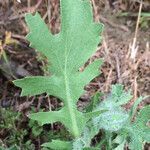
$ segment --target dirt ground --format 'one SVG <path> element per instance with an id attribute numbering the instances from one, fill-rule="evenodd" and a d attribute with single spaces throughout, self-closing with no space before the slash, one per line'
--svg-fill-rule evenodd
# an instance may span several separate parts
<path id="1" fill-rule="evenodd" d="M 149 17 L 141 17 L 137 30 L 136 29 L 139 9 L 141 3 L 137 0 L 131 1 L 133 0 L 91 0 L 93 7 L 94 17 L 95 21 L 103 23 L 105 25 L 102 44 L 99 45 L 96 53 L 89 59 L 88 63 L 99 57 L 104 59 L 104 63 L 101 69 L 101 75 L 92 81 L 86 88 L 86 93 L 80 98 L 81 104 L 79 102 L 79 107 L 85 104 L 96 91 L 100 91 L 104 93 L 109 93 L 112 84 L 119 83 L 123 84 L 126 89 L 131 89 L 134 96 L 130 103 L 125 108 L 130 108 L 139 95 L 145 96 L 150 94 L 150 0 L 143 0 L 142 11 L 143 12 L 149 13 Z M 24 37 L 28 33 L 28 29 L 24 19 L 25 14 L 31 12 L 33 13 L 37 11 L 40 12 L 43 18 L 53 33 L 58 33 L 60 30 L 59 0 L 21 0 L 21 4 L 16 0 L 0 0 L 0 109 L 5 108 L 22 113 L 23 117 L 22 122 L 28 123 L 26 116 L 33 106 L 37 111 L 42 108 L 49 109 L 54 109 L 61 106 L 61 104 L 57 102 L 56 98 L 50 97 L 50 98 L 43 94 L 43 95 L 35 97 L 20 97 L 21 90 L 17 88 L 13 85 L 12 80 L 30 75 L 42 75 L 46 73 L 46 59 L 29 46 L 29 42 Z M 9 146 L 4 142 L 8 135 L 9 135 L 9 131 L 0 130 L 0 142 L 4 144 L 2 145 Z M 42 142 L 40 138 L 38 140 L 28 135 L 31 140 L 35 139 L 33 143 L 35 143 L 38 150 L 41 142 Z M 139 107 L 140 108 L 150 103 L 150 98 L 146 98 Z M 60 126 L 55 124 L 53 130 L 59 130 Z M 135 47 L 133 44 L 134 39 L 136 39 Z M 7 135 L 3 132 L 8 132 Z"/>

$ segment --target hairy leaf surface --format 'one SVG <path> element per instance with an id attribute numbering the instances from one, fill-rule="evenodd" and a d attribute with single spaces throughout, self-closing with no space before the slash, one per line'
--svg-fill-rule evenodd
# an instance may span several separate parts
<path id="1" fill-rule="evenodd" d="M 122 128 L 127 121 L 129 117 L 129 116 L 123 109 L 120 105 L 122 105 L 128 102 L 131 98 L 130 92 L 126 92 L 123 90 L 123 86 L 119 84 L 117 84 L 112 86 L 112 90 L 108 97 L 102 102 L 97 106 L 96 110 L 109 110 L 105 112 L 97 117 L 96 116 L 93 120 L 93 123 L 95 127 L 98 131 L 101 128 L 106 130 L 107 131 L 114 132 L 112 131 L 117 131 Z"/>
<path id="2" fill-rule="evenodd" d="M 28 14 L 25 18 L 30 30 L 30 32 L 26 38 L 31 42 L 31 47 L 36 49 L 47 57 L 49 61 L 49 71 L 51 74 L 51 76 L 45 76 L 27 77 L 23 79 L 14 81 L 15 85 L 22 88 L 22 96 L 30 96 L 45 93 L 55 96 L 64 102 L 64 106 L 60 111 L 44 112 L 40 112 L 35 114 L 31 114 L 29 118 L 39 121 L 43 124 L 48 123 L 58 122 L 62 122 L 69 130 L 74 136 L 78 137 L 81 133 L 86 123 L 87 119 L 83 113 L 78 111 L 76 105 L 79 98 L 84 92 L 84 86 L 90 82 L 94 78 L 99 75 L 99 68 L 102 63 L 102 60 L 96 60 L 91 64 L 82 72 L 78 71 L 80 67 L 84 65 L 87 60 L 92 56 L 96 50 L 96 48 L 101 39 L 100 34 L 102 31 L 102 24 L 94 23 L 91 5 L 88 0 L 60 0 L 61 12 L 61 32 L 56 35 L 52 35 L 38 13 L 34 15 Z"/>
<path id="3" fill-rule="evenodd" d="M 148 123 L 150 120 L 150 106 L 146 106 L 141 110 L 140 111 L 136 118 L 134 122 L 130 120 L 132 120 L 133 119 L 131 114 L 129 121 L 128 119 L 128 121 L 122 128 L 118 133 L 118 137 L 113 141 L 114 143 L 119 144 L 119 147 L 123 145 L 123 143 L 126 144 L 126 143 L 128 144 L 130 149 L 137 150 L 143 150 L 145 142 L 149 143 L 150 141 L 150 128 L 148 124 Z"/>
<path id="4" fill-rule="evenodd" d="M 128 138 L 130 138 L 129 146 L 131 149 L 142 150 L 145 142 L 150 142 L 150 127 L 148 127 L 148 123 L 150 120 L 150 106 L 147 106 L 141 110 L 134 123 L 130 123 L 129 125 L 125 127 L 125 129 L 128 134 Z"/>

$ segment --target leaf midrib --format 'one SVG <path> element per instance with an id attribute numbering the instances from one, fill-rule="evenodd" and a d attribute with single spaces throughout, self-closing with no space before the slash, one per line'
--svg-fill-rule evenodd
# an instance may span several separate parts
<path id="1" fill-rule="evenodd" d="M 73 133 L 75 137 L 78 137 L 79 135 L 79 131 L 77 123 L 77 121 L 74 109 L 73 99 L 72 99 L 70 94 L 69 79 L 67 75 L 67 64 L 65 60 L 65 65 L 64 74 L 65 84 L 66 98 L 66 102 L 67 106 L 66 106 L 69 111 L 68 111 L 70 115 Z"/>
<path id="2" fill-rule="evenodd" d="M 66 99 L 65 103 L 66 101 L 66 107 L 68 110 L 68 112 L 70 116 L 71 122 L 71 126 L 73 133 L 74 136 L 77 137 L 80 135 L 78 126 L 76 117 L 74 103 L 72 98 L 71 97 L 70 90 L 70 86 L 69 86 L 70 84 L 67 67 L 68 57 L 71 50 L 71 49 L 73 42 L 73 38 L 72 40 L 70 39 L 72 41 L 69 47 L 67 47 L 68 43 L 68 39 L 66 37 L 65 42 L 65 48 L 64 46 L 65 54 L 65 59 L 64 64 L 65 62 L 64 69 L 64 74 L 63 72 L 64 76 L 65 86 Z M 68 31 L 66 33 L 68 38 L 68 33 L 69 35 Z M 68 49 L 68 53 L 67 51 Z"/>

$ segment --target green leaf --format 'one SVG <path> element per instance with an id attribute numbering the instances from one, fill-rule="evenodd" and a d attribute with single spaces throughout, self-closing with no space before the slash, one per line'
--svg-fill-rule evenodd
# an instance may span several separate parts
<path id="1" fill-rule="evenodd" d="M 86 147 L 88 148 L 83 148 L 83 150 L 100 150 L 100 148 L 90 147 Z"/>
<path id="2" fill-rule="evenodd" d="M 131 96 L 130 91 L 129 92 L 125 92 L 123 89 L 123 85 L 119 84 L 115 84 L 117 85 L 112 85 L 112 94 L 110 98 L 114 100 L 113 101 L 117 104 L 115 105 L 119 105 L 118 106 L 126 104 L 128 102 L 130 102 L 128 101 L 132 98 L 132 94 Z"/>
<path id="3" fill-rule="evenodd" d="M 43 127 L 39 126 L 37 122 L 33 120 L 30 120 L 28 126 L 29 124 L 29 126 L 32 130 L 33 135 L 36 137 L 40 135 L 43 131 Z"/>
<path id="4" fill-rule="evenodd" d="M 59 150 L 71 150 L 72 148 L 72 144 L 73 143 L 64 141 L 56 140 L 52 140 L 52 142 L 42 144 L 43 147 L 52 148 L 50 149 Z"/>
<path id="5" fill-rule="evenodd" d="M 31 42 L 31 46 L 36 49 L 47 57 L 49 62 L 49 71 L 51 74 L 51 76 L 47 76 L 27 77 L 23 79 L 14 81 L 14 84 L 22 89 L 22 96 L 30 96 L 45 93 L 55 96 L 64 102 L 64 107 L 60 111 L 56 112 L 52 112 L 40 113 L 31 115 L 30 118 L 42 122 L 42 124 L 48 123 L 52 123 L 58 121 L 62 122 L 75 137 L 79 137 L 86 123 L 89 118 L 85 118 L 85 115 L 77 110 L 76 104 L 79 98 L 84 92 L 84 86 L 86 85 L 93 79 L 100 74 L 99 68 L 102 64 L 102 60 L 97 60 L 95 61 L 85 68 L 83 72 L 78 71 L 95 52 L 96 48 L 99 43 L 101 39 L 100 34 L 104 25 L 93 22 L 93 17 L 91 5 L 88 0 L 60 0 L 61 16 L 61 31 L 59 34 L 53 35 L 49 32 L 48 28 L 38 13 L 37 12 L 34 16 L 30 14 L 26 15 L 25 19 L 29 27 L 30 32 L 26 38 Z"/>
<path id="6" fill-rule="evenodd" d="M 4 148 L 0 146 L 0 150 L 17 150 L 21 149 L 17 146 L 15 145 L 13 146 L 12 146 L 8 148 Z"/>
<path id="7" fill-rule="evenodd" d="M 84 144 L 81 138 L 78 139 L 73 142 L 73 150 L 83 150 L 84 146 Z"/>
<path id="8" fill-rule="evenodd" d="M 83 132 L 81 137 L 74 140 L 73 143 L 73 150 L 83 150 L 85 148 L 90 147 L 91 142 L 91 138 L 92 140 L 93 136 L 91 136 L 91 133 L 89 128 L 87 127 L 86 126 Z"/>
<path id="9" fill-rule="evenodd" d="M 95 127 L 100 129 L 101 128 L 111 132 L 120 130 L 125 124 L 127 122 L 129 115 L 123 111 L 121 110 L 111 110 L 102 114 L 98 117 L 94 118 L 93 120 Z"/>
<path id="10" fill-rule="evenodd" d="M 96 110 L 99 109 L 97 110 L 101 109 L 100 110 L 106 109 L 107 111 L 107 109 L 111 110 L 113 109 L 115 110 L 117 108 L 121 108 L 120 106 L 127 103 L 132 97 L 133 96 L 129 93 L 131 92 L 125 92 L 123 89 L 123 85 L 117 84 L 116 85 L 112 85 L 112 89 L 110 94 L 107 96 L 106 100 L 102 101 L 98 107 L 97 106 Z"/>
<path id="11" fill-rule="evenodd" d="M 91 147 L 91 141 L 93 137 L 97 134 L 97 131 L 95 132 L 93 127 L 89 127 L 89 123 L 91 122 L 88 122 L 87 125 L 84 130 L 81 137 L 74 140 L 73 143 L 73 150 L 97 150 L 97 148 L 93 147 Z"/>
<path id="12" fill-rule="evenodd" d="M 115 148 L 112 150 L 124 150 L 125 145 L 125 141 L 119 145 Z"/>
<path id="13" fill-rule="evenodd" d="M 89 112 L 93 111 L 93 109 L 97 107 L 97 106 L 100 102 L 100 98 L 103 94 L 99 92 L 98 92 L 95 94 L 94 95 L 91 99 L 91 101 L 88 106 L 87 106 L 85 110 L 87 111 L 85 112 Z"/>
<path id="14" fill-rule="evenodd" d="M 6 150 L 4 148 L 0 146 L 0 150 Z"/>
<path id="15" fill-rule="evenodd" d="M 131 131 L 131 140 L 130 147 L 132 148 L 136 148 L 138 150 L 142 149 L 142 146 L 144 142 L 150 142 L 150 127 L 148 127 L 148 121 L 150 121 L 150 106 L 146 106 L 146 107 L 142 109 L 136 119 L 136 120 L 131 127 L 133 129 L 129 131 Z"/>
<path id="16" fill-rule="evenodd" d="M 124 134 L 124 138 L 125 136 L 126 138 L 127 143 L 128 141 L 129 147 L 131 150 L 133 149 L 138 150 L 142 150 L 145 142 L 150 142 L 150 127 L 148 127 L 148 123 L 150 120 L 150 106 L 147 106 L 140 111 L 138 116 L 137 116 L 135 121 L 134 122 L 130 122 L 124 126 L 124 127 L 120 132 L 121 136 L 122 135 Z"/>
<path id="17" fill-rule="evenodd" d="M 99 104 L 95 110 L 97 111 L 104 110 L 108 110 L 97 117 L 93 118 L 93 122 L 94 126 L 98 131 L 101 128 L 111 132 L 120 130 L 124 125 L 127 121 L 129 117 L 129 116 L 123 109 L 120 105 L 122 105 L 129 101 L 131 97 L 130 93 L 124 92 L 123 87 L 122 85 L 118 84 L 112 86 L 112 90 L 111 92 L 105 100 Z"/>
<path id="18" fill-rule="evenodd" d="M 117 147 L 116 147 L 112 150 L 124 150 L 125 145 L 126 141 L 124 137 L 121 135 L 117 135 L 117 137 L 113 140 L 113 144 L 118 144 Z"/>
<path id="19" fill-rule="evenodd" d="M 124 139 L 125 138 L 121 135 L 117 135 L 113 141 L 113 143 L 119 144 L 123 143 Z"/>
<path id="20" fill-rule="evenodd" d="M 135 113 L 136 113 L 137 107 L 143 100 L 149 97 L 150 96 L 146 96 L 144 97 L 140 96 L 134 103 L 134 104 L 131 109 L 130 112 L 130 116 L 133 117 L 134 117 Z"/>
<path id="21" fill-rule="evenodd" d="M 103 113 L 107 111 L 108 110 L 100 110 L 96 111 L 85 113 L 85 118 L 90 119 L 94 117 L 96 117 Z"/>

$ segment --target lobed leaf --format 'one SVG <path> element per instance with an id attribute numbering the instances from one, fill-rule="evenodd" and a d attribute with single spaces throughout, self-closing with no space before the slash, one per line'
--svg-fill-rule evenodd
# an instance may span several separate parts
<path id="1" fill-rule="evenodd" d="M 37 114 L 31 114 L 29 118 L 39 121 L 43 124 L 48 123 L 52 123 L 57 121 L 62 122 L 75 137 L 79 137 L 84 128 L 86 123 L 89 118 L 85 118 L 85 114 L 77 110 L 76 104 L 79 98 L 84 92 L 84 86 L 90 82 L 93 79 L 100 74 L 99 68 L 102 64 L 102 60 L 97 60 L 87 66 L 83 72 L 78 71 L 95 52 L 96 48 L 99 43 L 101 39 L 100 34 L 104 25 L 93 22 L 93 17 L 91 5 L 88 0 L 60 0 L 61 16 L 61 33 L 54 35 L 50 32 L 49 32 L 48 28 L 38 13 L 34 15 L 28 13 L 25 18 L 31 32 L 27 35 L 27 39 L 31 42 L 30 46 L 36 49 L 47 57 L 49 62 L 49 71 L 51 74 L 51 76 L 47 76 L 27 77 L 23 79 L 14 81 L 14 84 L 22 89 L 22 96 L 31 96 L 44 93 L 46 92 L 47 94 L 52 95 L 60 99 L 64 103 L 64 107 L 60 111 L 56 112 L 40 112 Z"/>
<path id="2" fill-rule="evenodd" d="M 130 93 L 128 93 L 123 90 L 123 86 L 119 84 L 117 84 L 112 86 L 112 90 L 107 99 L 100 103 L 95 110 L 97 111 L 100 110 L 108 110 L 99 116 L 94 118 L 93 121 L 93 125 L 94 123 L 95 128 L 97 128 L 97 130 L 101 129 L 101 128 L 111 132 L 120 130 L 125 124 L 127 121 L 129 117 L 129 115 L 122 109 L 120 105 L 122 105 L 126 103 L 130 100 L 131 96 Z"/>
<path id="3" fill-rule="evenodd" d="M 113 132 L 116 131 L 120 130 L 125 124 L 128 119 L 129 115 L 128 117 L 128 114 L 121 110 L 109 110 L 109 111 L 102 114 L 98 117 L 94 118 L 93 121 L 95 125 L 95 127 L 101 129 L 99 128 L 104 129 L 107 131 Z"/>
<path id="4" fill-rule="evenodd" d="M 122 137 L 126 139 L 126 141 L 129 145 L 129 148 L 134 150 L 134 149 L 138 150 L 142 150 L 145 142 L 150 142 L 150 128 L 147 123 L 150 121 L 150 106 L 147 106 L 145 107 L 140 111 L 138 116 L 137 116 L 135 121 L 133 122 L 128 122 L 119 133 Z"/>
<path id="5" fill-rule="evenodd" d="M 99 106 L 100 100 L 101 95 L 102 97 L 102 93 L 98 92 L 96 93 L 95 93 L 93 97 L 92 96 L 91 101 L 86 108 L 85 107 L 86 112 L 92 112 L 97 106 L 98 104 Z"/>
<path id="6" fill-rule="evenodd" d="M 134 117 L 135 113 L 136 113 L 137 107 L 143 100 L 149 97 L 150 96 L 146 96 L 144 97 L 140 96 L 134 103 L 130 111 L 130 114 L 131 118 Z"/>
<path id="7" fill-rule="evenodd" d="M 123 105 L 129 102 L 129 101 L 132 97 L 131 92 L 130 94 L 130 90 L 129 92 L 125 92 L 123 88 L 123 85 L 119 84 L 115 84 L 117 85 L 112 85 L 112 90 L 111 94 L 112 92 L 110 99 L 114 99 L 112 100 L 117 104 L 115 105 L 121 106 L 119 105 Z"/>

